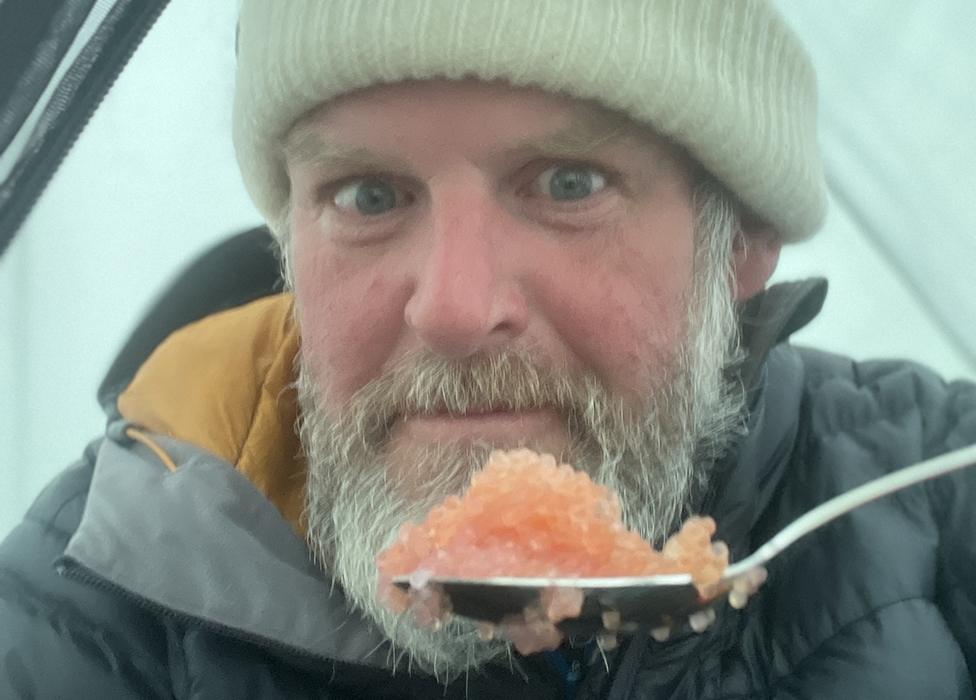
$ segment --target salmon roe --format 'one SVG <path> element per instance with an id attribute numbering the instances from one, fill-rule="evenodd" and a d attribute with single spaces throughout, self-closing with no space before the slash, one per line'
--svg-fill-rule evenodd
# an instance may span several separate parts
<path id="1" fill-rule="evenodd" d="M 407 605 L 407 596 L 391 585 L 392 577 L 422 572 L 422 576 L 477 578 L 499 576 L 524 577 L 613 577 L 689 573 L 701 590 L 719 581 L 729 561 L 725 545 L 711 540 L 716 525 L 710 517 L 692 517 L 659 551 L 624 526 L 618 498 L 609 489 L 593 482 L 588 475 L 547 456 L 525 449 L 493 452 L 485 468 L 473 476 L 469 489 L 460 497 L 452 496 L 431 510 L 424 522 L 404 524 L 395 542 L 378 556 L 381 594 L 394 609 L 403 610 Z"/>

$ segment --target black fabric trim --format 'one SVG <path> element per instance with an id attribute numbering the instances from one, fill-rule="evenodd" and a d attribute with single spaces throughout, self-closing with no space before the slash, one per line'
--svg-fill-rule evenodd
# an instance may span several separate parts
<path id="1" fill-rule="evenodd" d="M 747 350 L 747 357 L 739 368 L 739 374 L 745 388 L 751 389 L 757 385 L 768 353 L 774 346 L 787 340 L 793 334 L 808 324 L 821 311 L 828 289 L 828 282 L 822 278 L 811 278 L 797 282 L 777 284 L 758 294 L 742 304 L 739 312 L 741 341 L 742 347 Z"/>
<path id="2" fill-rule="evenodd" d="M 46 88 L 89 13 L 95 0 L 7 0 L 0 4 L 0 47 L 4 50 L 0 62 L 0 152 L 8 147 Z"/>
<path id="3" fill-rule="evenodd" d="M 102 24 L 81 52 L 56 89 L 42 117 L 43 129 L 33 134 L 25 152 L 20 154 L 10 176 L 0 184 L 0 257 L 5 251 L 69 150 L 149 29 L 170 0 L 117 0 Z"/>
<path id="4" fill-rule="evenodd" d="M 623 658 L 616 671 L 607 700 L 625 700 L 630 697 L 634 689 L 644 656 L 648 650 L 648 636 L 651 630 L 646 626 L 641 626 L 633 634 L 629 641 Z"/>

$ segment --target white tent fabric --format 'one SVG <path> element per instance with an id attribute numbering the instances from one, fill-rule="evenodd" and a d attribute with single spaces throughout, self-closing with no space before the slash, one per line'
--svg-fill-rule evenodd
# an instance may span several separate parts
<path id="1" fill-rule="evenodd" d="M 102 430 L 103 420 L 94 392 L 108 364 L 150 300 L 181 265 L 211 243 L 259 221 L 239 181 L 229 137 L 235 1 L 172 0 L 75 146 L 0 265 L 0 519 L 0 538 L 14 525 L 41 487 Z M 779 5 L 809 47 L 820 72 L 823 144 L 832 198 L 827 228 L 813 241 L 785 250 L 776 281 L 820 273 L 832 281 L 824 313 L 795 340 L 858 356 L 908 357 L 931 365 L 946 376 L 976 378 L 976 301 L 972 270 L 976 268 L 976 194 L 971 173 L 976 161 L 976 83 L 976 47 L 969 36 L 976 23 L 976 6 L 969 0 L 921 3 L 910 0 L 830 1 L 780 0 Z"/>
<path id="2" fill-rule="evenodd" d="M 960 0 L 932 3 L 902 0 L 812 3 L 801 0 L 780 0 L 779 5 L 808 46 L 818 70 L 821 93 L 821 142 L 831 194 L 830 219 L 823 233 L 810 244 L 790 250 L 776 278 L 823 270 L 834 285 L 823 320 L 802 336 L 804 340 L 842 349 L 854 355 L 902 355 L 926 361 L 948 375 L 973 375 L 976 370 L 976 186 L 972 173 L 976 161 L 976 48 L 971 35 L 976 23 L 976 3 Z"/>

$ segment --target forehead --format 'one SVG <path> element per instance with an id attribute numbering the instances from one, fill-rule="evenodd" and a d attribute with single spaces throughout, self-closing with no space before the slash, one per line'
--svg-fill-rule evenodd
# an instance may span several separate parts
<path id="1" fill-rule="evenodd" d="M 395 146 L 405 133 L 432 144 L 465 148 L 509 148 L 521 146 L 582 157 L 611 141 L 630 140 L 677 155 L 679 149 L 647 127 L 596 103 L 527 87 L 516 87 L 503 82 L 486 82 L 472 79 L 460 81 L 437 80 L 409 82 L 377 86 L 342 96 L 311 111 L 297 121 L 283 141 L 288 160 L 318 160 L 322 155 L 339 156 L 351 149 Z"/>

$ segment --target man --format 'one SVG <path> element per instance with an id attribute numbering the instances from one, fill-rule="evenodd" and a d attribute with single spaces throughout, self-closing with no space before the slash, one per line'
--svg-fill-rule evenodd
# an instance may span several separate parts
<path id="1" fill-rule="evenodd" d="M 694 0 L 608 2 L 245 0 L 241 9 L 234 139 L 245 182 L 280 244 L 290 291 L 182 327 L 159 346 L 120 395 L 108 435 L 49 488 L 0 551 L 0 645 L 4 692 L 15 697 L 416 697 L 523 698 L 974 697 L 976 614 L 973 477 L 964 473 L 903 492 L 818 532 L 771 564 L 768 583 L 742 611 L 721 605 L 713 626 L 700 635 L 679 624 L 667 641 L 631 635 L 614 651 L 575 639 L 553 653 L 521 656 L 460 620 L 434 632 L 388 612 L 376 600 L 375 556 L 400 527 L 463 487 L 491 448 L 525 446 L 559 455 L 619 492 L 627 523 L 657 542 L 693 512 L 712 515 L 736 560 L 815 504 L 886 472 L 976 440 L 976 387 L 945 384 L 924 369 L 903 363 L 859 363 L 782 342 L 818 310 L 824 290 L 816 281 L 764 290 L 783 244 L 809 237 L 823 220 L 824 188 L 815 142 L 815 78 L 796 39 L 766 2 Z"/>

